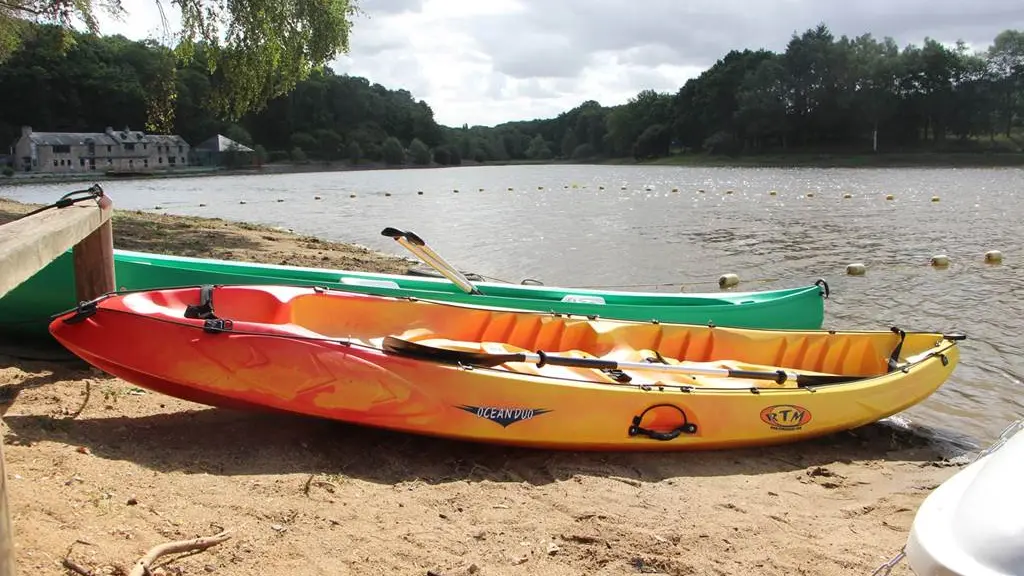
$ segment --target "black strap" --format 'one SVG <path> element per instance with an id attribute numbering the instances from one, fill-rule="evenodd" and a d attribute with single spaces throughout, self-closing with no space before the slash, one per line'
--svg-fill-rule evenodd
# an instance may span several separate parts
<path id="1" fill-rule="evenodd" d="M 104 192 L 99 184 L 95 184 L 89 188 L 70 192 L 64 195 L 54 203 L 43 206 L 20 216 L 12 221 L 17 221 L 53 208 L 63 208 L 85 200 L 96 199 L 104 196 Z"/>
<path id="2" fill-rule="evenodd" d="M 214 313 L 213 300 L 213 285 L 203 285 L 200 290 L 200 304 L 196 305 L 188 305 L 184 313 L 184 318 L 197 319 L 217 319 Z"/>
<path id="3" fill-rule="evenodd" d="M 683 433 L 693 434 L 697 432 L 697 427 L 694 423 L 689 423 L 685 412 L 680 408 L 672 404 L 658 404 L 650 406 L 639 415 L 633 417 L 631 426 L 628 429 L 629 436 L 644 435 L 654 440 L 665 441 L 673 440 Z M 668 432 L 661 432 L 648 429 L 640 426 L 644 416 L 651 410 L 659 407 L 668 407 L 673 408 L 681 414 L 683 421 L 681 425 Z"/>
<path id="4" fill-rule="evenodd" d="M 830 289 L 828 283 L 822 278 L 820 278 L 813 283 L 819 286 L 823 289 L 823 295 L 825 299 L 828 299 L 830 294 Z"/>
<path id="5" fill-rule="evenodd" d="M 895 371 L 899 366 L 898 362 L 901 351 L 906 335 L 905 331 L 896 327 L 892 327 L 891 331 L 899 335 L 900 339 L 890 356 L 888 360 L 888 366 L 890 371 Z"/>

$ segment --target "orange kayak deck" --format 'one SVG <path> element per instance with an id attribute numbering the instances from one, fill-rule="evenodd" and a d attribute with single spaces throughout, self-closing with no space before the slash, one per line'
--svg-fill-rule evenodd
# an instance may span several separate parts
<path id="1" fill-rule="evenodd" d="M 104 371 L 151 390 L 212 406 L 279 410 L 414 433 L 485 442 L 577 450 L 679 450 L 784 443 L 856 427 L 896 413 L 925 399 L 950 376 L 958 361 L 958 336 L 935 333 L 886 331 L 782 331 L 601 320 L 289 286 L 218 286 L 168 289 L 109 295 L 55 319 L 49 328 L 54 337 L 75 354 Z M 396 342 L 429 355 L 412 354 L 384 343 Z M 553 361 L 521 360 L 540 351 Z"/>

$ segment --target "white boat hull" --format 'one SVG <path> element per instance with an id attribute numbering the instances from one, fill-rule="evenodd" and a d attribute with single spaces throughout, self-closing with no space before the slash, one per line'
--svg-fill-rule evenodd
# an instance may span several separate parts
<path id="1" fill-rule="evenodd" d="M 939 486 L 924 500 L 915 517 L 905 549 L 907 563 L 916 576 L 1024 576 L 1024 419 L 1008 427 L 998 441 L 975 460 Z"/>

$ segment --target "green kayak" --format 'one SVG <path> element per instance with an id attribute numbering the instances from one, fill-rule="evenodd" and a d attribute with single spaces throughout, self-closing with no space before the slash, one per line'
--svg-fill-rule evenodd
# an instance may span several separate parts
<path id="1" fill-rule="evenodd" d="M 124 290 L 152 289 L 205 284 L 273 284 L 314 285 L 356 292 L 508 308 L 546 311 L 640 321 L 656 320 L 667 323 L 691 323 L 774 329 L 820 329 L 824 318 L 824 298 L 828 296 L 828 286 L 823 280 L 801 287 L 767 291 L 710 293 L 706 294 L 609 291 L 490 282 L 470 283 L 471 293 L 460 287 L 458 279 L 312 268 L 165 255 L 116 249 L 115 254 L 115 274 L 118 288 Z M 0 334 L 7 337 L 50 337 L 47 328 L 50 316 L 75 306 L 72 253 L 68 251 L 0 300 Z"/>

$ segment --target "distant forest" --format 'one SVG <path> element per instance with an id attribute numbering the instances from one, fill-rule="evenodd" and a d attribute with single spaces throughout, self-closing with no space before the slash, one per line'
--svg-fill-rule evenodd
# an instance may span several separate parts
<path id="1" fill-rule="evenodd" d="M 388 88 L 359 77 L 317 71 L 288 94 L 235 120 L 215 117 L 204 103 L 218 79 L 199 63 L 180 66 L 169 49 L 150 41 L 135 42 L 122 37 L 63 32 L 54 26 L 39 26 L 24 46 L 0 66 L 0 135 L 13 144 L 25 124 L 37 131 L 102 131 L 107 126 L 180 134 L 193 145 L 219 133 L 256 148 L 264 160 L 365 160 L 395 164 L 460 164 L 464 158 L 480 162 L 561 159 L 583 161 L 616 158 L 654 159 L 676 153 L 740 154 L 827 151 L 847 153 L 981 149 L 1019 150 L 1024 122 L 1024 32 L 1009 30 L 1000 33 L 985 51 L 970 52 L 961 42 L 951 49 L 931 39 L 901 48 L 891 39 L 836 37 L 822 24 L 790 39 L 785 52 L 733 50 L 673 94 L 644 90 L 622 105 L 608 107 L 591 100 L 554 118 L 510 122 L 491 127 L 439 126 L 429 105 L 403 89 Z"/>

